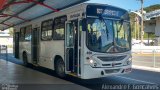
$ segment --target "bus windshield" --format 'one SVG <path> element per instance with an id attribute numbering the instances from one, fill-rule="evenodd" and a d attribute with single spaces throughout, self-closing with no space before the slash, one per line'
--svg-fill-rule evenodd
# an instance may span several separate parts
<path id="1" fill-rule="evenodd" d="M 88 18 L 87 21 L 87 47 L 92 51 L 105 53 L 108 52 L 122 52 L 129 51 L 131 47 L 130 46 L 130 41 L 131 37 L 130 32 L 130 27 L 129 22 L 122 20 L 107 19 L 93 18 Z"/>

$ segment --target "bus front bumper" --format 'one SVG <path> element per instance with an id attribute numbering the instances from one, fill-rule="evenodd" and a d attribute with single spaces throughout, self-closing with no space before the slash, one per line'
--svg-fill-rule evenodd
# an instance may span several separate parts
<path id="1" fill-rule="evenodd" d="M 119 67 L 109 68 L 103 68 L 105 67 L 101 68 L 94 68 L 89 65 L 84 65 L 85 70 L 84 68 L 84 74 L 82 75 L 82 79 L 87 79 L 98 78 L 110 76 L 124 74 L 126 74 L 132 71 L 131 65 Z"/>

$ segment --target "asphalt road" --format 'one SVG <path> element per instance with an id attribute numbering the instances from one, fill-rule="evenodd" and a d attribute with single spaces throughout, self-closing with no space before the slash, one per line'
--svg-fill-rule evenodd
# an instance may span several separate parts
<path id="1" fill-rule="evenodd" d="M 135 54 L 133 56 L 132 54 L 132 59 L 133 65 L 145 66 L 154 67 L 160 68 L 160 55 L 155 55 L 155 56 L 151 54 L 147 55 L 139 54 L 141 55 L 136 54 L 138 55 Z"/>
<path id="2" fill-rule="evenodd" d="M 103 78 L 94 79 L 88 80 L 81 80 L 81 79 L 69 76 L 66 78 L 64 80 L 77 84 L 90 89 L 95 89 L 112 90 L 132 90 L 130 89 L 137 90 L 160 90 L 160 73 L 156 72 L 147 71 L 134 69 L 133 70 L 131 73 L 125 75 L 115 76 L 111 76 Z M 54 77 L 57 77 L 54 72 L 47 69 L 43 68 L 29 67 L 27 67 L 32 69 L 43 73 Z M 8 60 L 9 61 L 18 64 L 22 65 L 22 62 L 14 58 L 12 57 L 14 56 L 9 55 Z M 0 57 L 5 59 L 5 57 L 4 56 Z M 142 87 L 142 85 L 144 86 L 146 87 Z"/>

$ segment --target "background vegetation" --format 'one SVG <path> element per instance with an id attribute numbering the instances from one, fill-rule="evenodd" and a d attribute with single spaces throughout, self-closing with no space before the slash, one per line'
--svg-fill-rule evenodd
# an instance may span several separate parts
<path id="1" fill-rule="evenodd" d="M 140 39 L 140 23 L 137 23 L 137 24 L 135 23 L 135 17 L 137 16 L 134 13 L 130 13 L 130 19 L 131 19 L 131 30 L 132 30 L 132 38 L 135 38 L 135 35 L 136 35 L 136 39 L 138 39 L 138 35 L 139 35 L 139 39 Z M 144 11 L 146 11 L 146 13 L 160 9 L 160 4 L 152 5 L 152 6 L 146 7 L 144 8 Z M 155 35 L 153 33 L 150 33 L 150 38 L 153 39 L 155 38 Z M 148 34 L 147 33 L 144 33 L 144 39 L 147 39 L 148 38 Z M 136 30 L 136 33 L 135 33 L 135 30 Z M 135 25 L 136 24 L 136 25 Z"/>

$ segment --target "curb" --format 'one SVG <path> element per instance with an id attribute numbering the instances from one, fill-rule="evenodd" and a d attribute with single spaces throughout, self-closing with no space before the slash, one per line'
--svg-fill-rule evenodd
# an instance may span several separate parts
<path id="1" fill-rule="evenodd" d="M 143 66 L 132 65 L 132 68 L 137 69 L 149 71 L 160 72 L 160 68 L 147 67 Z"/>
<path id="2" fill-rule="evenodd" d="M 156 54 L 151 53 L 153 54 L 147 54 L 137 53 L 135 54 L 135 53 L 131 55 L 133 56 L 160 56 L 160 53 L 154 53 Z"/>

